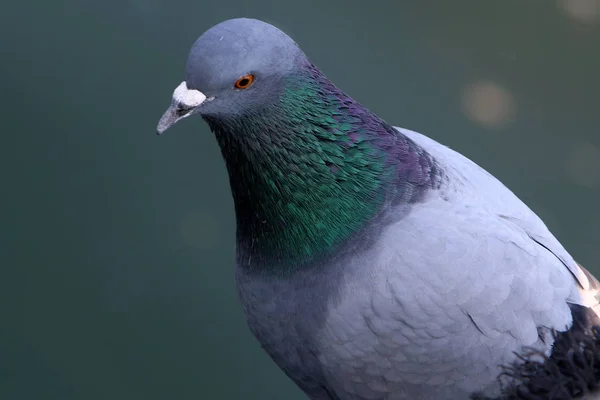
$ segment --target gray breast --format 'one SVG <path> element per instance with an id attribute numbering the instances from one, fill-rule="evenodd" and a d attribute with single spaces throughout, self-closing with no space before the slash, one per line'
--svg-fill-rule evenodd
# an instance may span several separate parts
<path id="1" fill-rule="evenodd" d="M 328 311 L 328 304 L 335 301 L 337 290 L 334 283 L 339 281 L 340 265 L 328 268 L 316 267 L 295 273 L 283 278 L 244 269 L 237 267 L 236 274 L 238 292 L 245 311 L 249 327 L 264 349 L 284 372 L 303 390 L 314 400 L 337 400 L 338 398 L 329 388 L 320 358 L 319 335 L 325 324 Z"/>

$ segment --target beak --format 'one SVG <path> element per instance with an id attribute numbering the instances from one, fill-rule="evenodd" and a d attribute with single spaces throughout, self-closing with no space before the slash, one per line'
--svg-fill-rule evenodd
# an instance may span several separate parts
<path id="1" fill-rule="evenodd" d="M 160 119 L 157 126 L 157 134 L 160 135 L 173 125 L 180 120 L 189 116 L 197 112 L 199 106 L 207 100 L 206 96 L 200 91 L 192 89 L 188 89 L 185 80 L 173 91 L 172 101 L 170 106 Z"/>

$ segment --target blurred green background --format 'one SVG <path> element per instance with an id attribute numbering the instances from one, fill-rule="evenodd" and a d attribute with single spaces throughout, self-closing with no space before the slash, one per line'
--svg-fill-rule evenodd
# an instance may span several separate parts
<path id="1" fill-rule="evenodd" d="M 572 254 L 593 272 L 600 275 L 600 132 L 600 0 L 474 0 L 320 1 L 84 0 L 34 0 L 27 2 L 5 2 L 0 8 L 1 170 L 2 177 L 0 247 L 0 399 L 122 400 L 195 399 L 304 399 L 300 393 L 271 362 L 247 330 L 233 282 L 234 216 L 226 172 L 215 140 L 199 117 L 186 120 L 163 137 L 155 136 L 155 124 L 169 103 L 172 91 L 182 80 L 189 45 L 206 29 L 225 19 L 247 15 L 269 21 L 290 34 L 322 70 L 340 87 L 393 124 L 417 130 L 464 153 L 501 179 L 541 216 Z"/>

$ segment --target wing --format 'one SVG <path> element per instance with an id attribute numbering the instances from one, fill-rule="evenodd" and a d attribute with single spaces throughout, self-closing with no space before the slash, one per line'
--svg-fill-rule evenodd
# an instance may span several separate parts
<path id="1" fill-rule="evenodd" d="M 397 129 L 424 148 L 443 164 L 449 175 L 453 186 L 456 190 L 454 200 L 459 204 L 467 205 L 476 209 L 486 211 L 491 214 L 500 216 L 520 228 L 534 241 L 545 248 L 561 261 L 564 266 L 571 272 L 580 287 L 580 299 L 576 298 L 569 299 L 575 304 L 593 308 L 599 314 L 598 306 L 600 293 L 600 282 L 575 261 L 538 216 L 501 182 L 482 168 L 461 154 L 417 132 L 397 127 Z"/>
<path id="2" fill-rule="evenodd" d="M 323 354 L 328 371 L 344 371 L 344 390 L 370 398 L 401 390 L 406 391 L 406 398 L 466 398 L 468 393 L 484 390 L 495 383 L 501 366 L 511 363 L 524 346 L 533 346 L 547 353 L 552 345 L 551 329 L 565 330 L 573 323 L 568 299 L 579 299 L 578 286 L 571 273 L 555 255 L 529 237 L 523 229 L 500 216 L 476 210 L 468 206 L 458 207 L 440 199 L 416 207 L 404 218 L 386 230 L 373 258 L 351 268 L 353 272 L 344 286 L 338 302 L 328 315 L 325 336 L 328 349 Z"/>

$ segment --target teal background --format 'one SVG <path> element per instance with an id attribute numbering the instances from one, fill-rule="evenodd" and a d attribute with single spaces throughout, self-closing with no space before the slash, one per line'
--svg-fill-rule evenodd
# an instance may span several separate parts
<path id="1" fill-rule="evenodd" d="M 261 18 L 287 31 L 338 86 L 394 124 L 417 130 L 460 151 L 496 175 L 539 213 L 571 253 L 593 272 L 600 275 L 600 135 L 600 4 L 599 0 L 405 1 L 283 1 L 92 0 L 5 2 L 0 8 L 0 126 L 2 137 L 0 148 L 0 399 L 120 400 L 197 399 L 300 399 L 305 398 L 271 362 L 248 332 L 233 284 L 234 217 L 226 173 L 216 142 L 200 118 L 188 118 L 163 137 L 155 136 L 155 125 L 169 103 L 172 90 L 182 81 L 186 56 L 193 41 L 205 30 L 224 19 L 242 16 Z"/>

